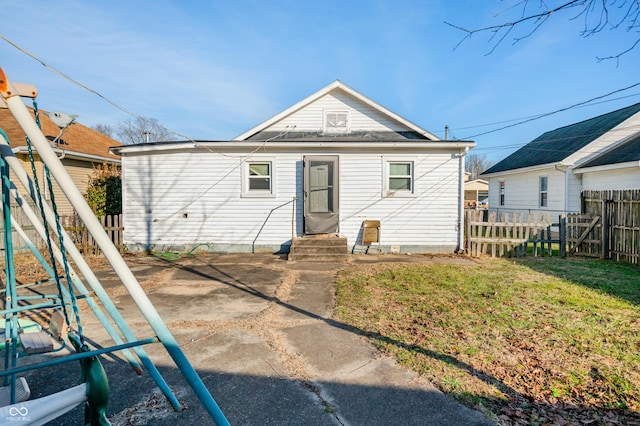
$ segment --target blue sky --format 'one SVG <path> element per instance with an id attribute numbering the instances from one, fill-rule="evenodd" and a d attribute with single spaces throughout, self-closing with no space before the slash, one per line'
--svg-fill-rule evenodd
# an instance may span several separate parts
<path id="1" fill-rule="evenodd" d="M 443 23 L 447 21 L 472 29 L 501 23 L 520 13 L 518 8 L 495 16 L 517 0 L 336 1 L 180 1 L 112 0 L 108 2 L 4 0 L 2 35 L 78 81 L 138 115 L 156 118 L 166 127 L 194 139 L 223 140 L 233 138 L 337 79 L 442 138 L 447 124 L 454 138 L 475 140 L 479 145 L 473 152 L 496 162 L 543 132 L 622 107 L 640 102 L 640 86 L 607 98 L 605 102 L 574 109 L 519 126 L 479 136 L 475 135 L 501 127 L 518 119 L 557 110 L 640 82 L 640 46 L 617 61 L 598 62 L 596 58 L 615 54 L 631 45 L 639 33 L 606 30 L 588 38 L 579 37 L 585 23 L 582 19 L 568 20 L 576 14 L 558 15 L 533 34 L 513 45 L 511 35 L 492 53 L 488 34 L 477 34 L 453 50 L 465 34 Z M 0 39 L 0 65 L 11 80 L 37 85 L 39 108 L 79 115 L 79 121 L 90 126 L 100 123 L 114 125 L 130 117 L 98 97 L 70 83 Z M 514 36 L 528 32 L 526 26 Z"/>

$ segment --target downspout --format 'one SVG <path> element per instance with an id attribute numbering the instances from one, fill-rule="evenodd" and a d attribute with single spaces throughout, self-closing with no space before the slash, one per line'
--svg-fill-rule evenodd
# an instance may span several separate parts
<path id="1" fill-rule="evenodd" d="M 465 160 L 465 156 L 467 155 L 469 148 L 465 147 L 463 151 L 456 155 L 459 159 L 459 193 L 458 214 L 457 231 L 458 229 L 457 244 L 456 253 L 460 254 L 464 252 L 464 182 Z"/>
<path id="2" fill-rule="evenodd" d="M 569 210 L 569 191 L 568 170 L 567 166 L 559 165 L 555 165 L 554 168 L 557 171 L 563 173 L 564 177 L 563 181 L 564 183 L 563 211 L 563 215 L 567 214 Z"/>

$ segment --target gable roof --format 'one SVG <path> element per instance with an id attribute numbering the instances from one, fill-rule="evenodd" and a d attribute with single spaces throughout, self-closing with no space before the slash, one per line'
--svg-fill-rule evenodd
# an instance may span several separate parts
<path id="1" fill-rule="evenodd" d="M 584 169 L 592 167 L 602 166 L 632 162 L 640 162 L 640 132 L 633 137 L 610 150 L 581 165 L 578 169 Z"/>
<path id="2" fill-rule="evenodd" d="M 640 103 L 639 103 L 583 121 L 546 132 L 481 174 L 484 175 L 535 166 L 560 162 L 574 153 L 584 147 L 640 111 Z"/>
<path id="3" fill-rule="evenodd" d="M 108 160 L 111 161 L 119 161 L 119 157 L 109 152 L 109 147 L 121 145 L 121 143 L 99 132 L 77 122 L 75 122 L 65 130 L 57 147 L 69 154 L 80 154 L 80 157 L 87 157 L 96 161 Z M 9 145 L 15 150 L 21 151 L 21 148 L 26 147 L 25 134 L 20 126 L 8 108 L 0 108 L 0 126 L 6 133 L 9 138 Z M 41 110 L 39 115 L 43 134 L 50 140 L 55 139 L 59 133 L 59 128 L 50 120 L 45 111 Z M 33 109 L 29 108 L 32 116 L 34 116 Z"/>
<path id="4" fill-rule="evenodd" d="M 264 132 L 268 127 L 317 100 L 323 96 L 335 90 L 341 90 L 380 113 L 400 123 L 410 129 L 410 132 L 399 132 L 383 137 L 401 140 L 406 139 L 425 139 L 437 141 L 440 139 L 426 130 L 391 111 L 345 84 L 339 80 L 337 80 L 327 86 L 279 113 L 254 127 L 238 136 L 234 140 L 242 140 L 255 139 L 266 140 L 278 135 L 273 135 L 269 132 Z M 365 140 L 380 139 L 381 136 L 372 135 L 372 133 L 361 134 L 352 134 L 350 139 L 365 138 Z M 295 133 L 294 135 L 283 135 L 290 139 L 296 139 L 296 140 L 312 138 L 318 135 L 308 135 Z"/>

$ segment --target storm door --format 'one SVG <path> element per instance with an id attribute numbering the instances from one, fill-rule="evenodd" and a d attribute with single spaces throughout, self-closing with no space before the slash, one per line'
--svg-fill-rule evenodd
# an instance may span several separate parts
<path id="1" fill-rule="evenodd" d="M 339 233 L 339 189 L 338 156 L 305 156 L 304 161 L 304 218 L 305 234 L 322 234 Z"/>

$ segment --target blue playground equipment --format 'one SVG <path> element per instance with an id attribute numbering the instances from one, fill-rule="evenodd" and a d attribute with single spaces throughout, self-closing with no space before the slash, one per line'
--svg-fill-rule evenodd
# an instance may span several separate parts
<path id="1" fill-rule="evenodd" d="M 155 343 L 162 344 L 215 423 L 220 426 L 229 424 L 224 415 L 111 241 L 40 130 L 35 86 L 10 82 L 0 67 L 0 99 L 9 109 L 27 136 L 27 144 L 31 160 L 32 176 L 28 175 L 10 147 L 6 133 L 0 129 L 0 182 L 2 199 L 1 206 L 5 263 L 5 283 L 0 282 L 2 301 L 0 315 L 4 316 L 4 336 L 0 348 L 4 353 L 4 368 L 0 373 L 0 419 L 15 419 L 26 425 L 43 425 L 81 404 L 85 405 L 85 425 L 108 426 L 107 411 L 109 396 L 108 380 L 99 359 L 100 355 L 120 351 L 137 374 L 147 371 L 175 410 L 180 412 L 183 407 L 143 349 L 144 345 Z M 156 336 L 143 339 L 137 339 L 76 247 L 60 224 L 52 183 L 52 175 L 139 308 Z M 51 368 L 73 361 L 80 361 L 81 385 L 38 399 L 29 400 L 30 392 L 26 379 L 17 375 L 30 370 Z M 17 285 L 12 236 L 14 230 L 50 277 L 37 282 Z M 91 348 L 85 339 L 79 307 L 80 302 L 87 304 L 113 341 L 110 347 Z M 11 205 L 18 205 L 46 244 L 48 261 L 11 215 Z M 19 362 L 25 356 L 63 350 L 73 347 L 76 353 L 48 358 L 43 361 L 23 363 Z M 45 182 L 48 188 L 49 202 L 42 199 L 34 152 L 45 165 Z M 26 317 L 33 312 L 41 313 L 40 317 L 49 317 L 48 333 L 41 324 Z M 55 283 L 56 292 L 48 293 L 27 291 L 45 283 Z M 27 196 L 37 207 L 39 214 L 35 212 L 14 183 L 12 176 L 27 190 Z M 22 98 L 32 98 L 35 121 L 26 107 Z M 90 288 L 85 285 L 71 265 L 71 258 Z"/>

